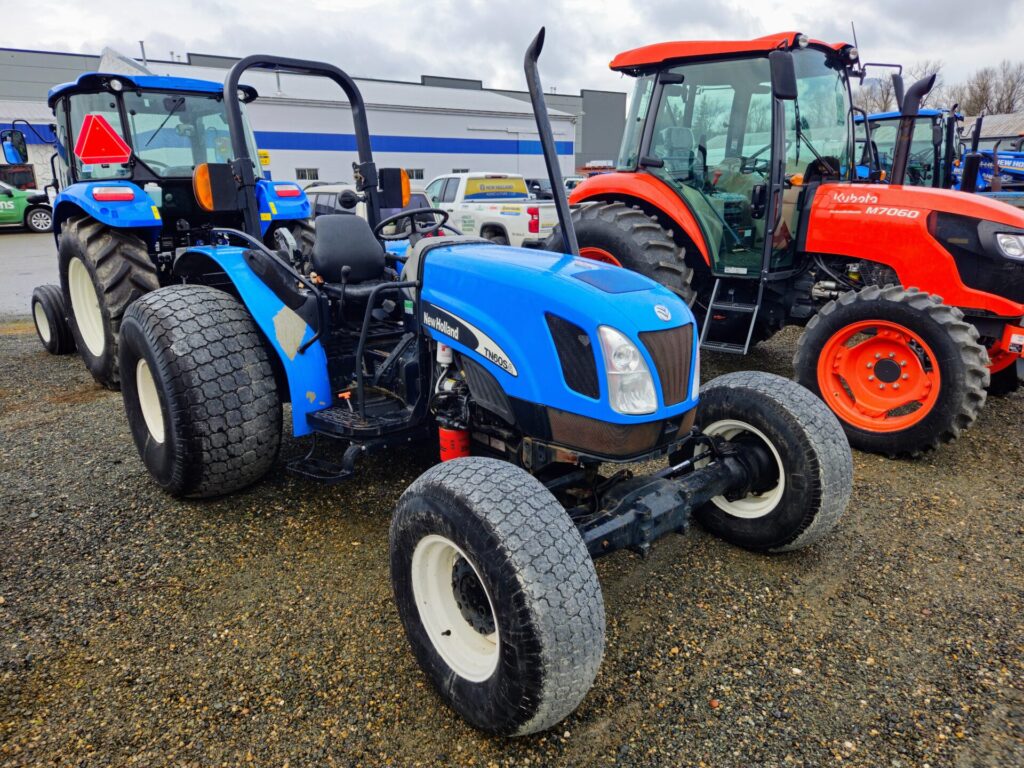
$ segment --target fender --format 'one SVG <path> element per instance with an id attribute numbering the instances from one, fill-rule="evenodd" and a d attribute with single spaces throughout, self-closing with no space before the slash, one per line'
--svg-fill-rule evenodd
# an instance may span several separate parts
<path id="1" fill-rule="evenodd" d="M 221 268 L 231 281 L 239 296 L 277 355 L 287 379 L 292 410 L 293 433 L 296 437 L 312 433 L 307 421 L 308 414 L 330 406 L 332 399 L 325 352 L 319 340 L 315 341 L 300 353 L 299 348 L 313 338 L 315 331 L 295 310 L 287 306 L 253 270 L 245 258 L 247 249 L 235 246 L 197 246 L 186 251 L 175 261 L 174 274 L 181 275 L 199 260 L 209 259 Z"/>
<path id="2" fill-rule="evenodd" d="M 633 202 L 648 208 L 654 208 L 685 233 L 698 249 L 707 265 L 711 265 L 709 252 L 704 235 L 695 217 L 682 198 L 663 182 L 648 173 L 615 172 L 593 176 L 578 185 L 570 194 L 570 203 L 575 204 L 591 201 L 607 201 L 616 200 L 628 203 Z"/>
<path id="3" fill-rule="evenodd" d="M 65 188 L 55 197 L 53 228 L 55 236 L 59 236 L 64 221 L 77 213 L 84 213 L 110 227 L 120 229 L 148 229 L 157 232 L 163 227 L 159 209 L 148 195 L 136 185 L 126 180 L 78 182 Z M 96 188 L 115 188 L 131 190 L 133 199 L 121 201 L 97 201 L 93 195 Z"/>
<path id="4" fill-rule="evenodd" d="M 256 194 L 260 217 L 261 235 L 265 235 L 274 222 L 307 219 L 311 217 L 311 211 L 309 201 L 303 190 L 297 184 L 290 182 L 276 182 L 264 179 L 258 179 L 256 185 Z"/>
<path id="5" fill-rule="evenodd" d="M 929 215 L 933 212 L 949 213 L 1004 225 L 1011 231 L 1024 230 L 1024 211 L 983 196 L 925 187 L 831 183 L 819 186 L 812 203 L 806 231 L 806 251 L 874 261 L 892 267 L 903 286 L 927 287 L 947 304 L 964 308 L 981 309 L 1003 317 L 1020 317 L 1024 312 L 1024 304 L 996 294 L 969 287 L 965 284 L 954 260 L 929 231 Z M 866 231 L 871 231 L 871 237 L 863 236 Z"/>

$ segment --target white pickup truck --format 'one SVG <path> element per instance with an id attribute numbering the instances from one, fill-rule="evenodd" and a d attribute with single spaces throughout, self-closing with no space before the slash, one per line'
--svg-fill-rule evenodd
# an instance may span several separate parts
<path id="1" fill-rule="evenodd" d="M 557 221 L 557 214 L 553 201 L 531 200 L 524 178 L 520 175 L 496 173 L 455 173 L 434 178 L 424 190 L 431 206 L 448 211 L 450 224 L 467 235 L 475 234 L 501 244 L 523 247 L 541 248 Z"/>

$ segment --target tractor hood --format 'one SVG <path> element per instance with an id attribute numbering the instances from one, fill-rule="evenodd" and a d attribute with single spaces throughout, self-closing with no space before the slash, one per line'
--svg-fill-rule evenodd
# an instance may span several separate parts
<path id="1" fill-rule="evenodd" d="M 892 267 L 903 286 L 927 286 L 947 304 L 1008 317 L 1020 317 L 1024 312 L 1024 260 L 1007 256 L 996 243 L 998 233 L 1024 234 L 1024 210 L 978 195 L 939 189 L 879 184 L 832 184 L 808 188 L 814 195 L 803 249 L 810 253 L 831 254 L 865 260 Z"/>
<path id="2" fill-rule="evenodd" d="M 659 284 L 628 270 L 562 254 L 470 242 L 434 246 L 421 258 L 421 319 L 428 334 L 474 360 L 491 374 L 508 397 L 613 424 L 637 424 L 672 417 L 690 410 L 696 403 L 694 375 L 697 359 L 693 314 L 680 298 Z M 624 415 L 609 405 L 608 380 L 598 329 L 609 325 L 636 345 L 651 373 L 658 402 L 655 411 L 641 415 Z"/>

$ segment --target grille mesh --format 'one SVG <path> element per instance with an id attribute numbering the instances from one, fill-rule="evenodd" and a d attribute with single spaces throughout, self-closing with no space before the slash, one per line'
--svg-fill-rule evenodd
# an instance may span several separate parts
<path id="1" fill-rule="evenodd" d="M 585 396 L 597 399 L 600 393 L 598 376 L 595 357 L 590 339 L 586 331 L 577 325 L 556 315 L 545 313 L 545 317 L 557 351 L 564 379 L 569 388 Z"/>
<path id="2" fill-rule="evenodd" d="M 675 328 L 659 331 L 640 332 L 639 336 L 654 362 L 662 387 L 662 397 L 666 406 L 674 405 L 686 400 L 689 392 L 693 336 L 693 324 L 686 324 Z"/>

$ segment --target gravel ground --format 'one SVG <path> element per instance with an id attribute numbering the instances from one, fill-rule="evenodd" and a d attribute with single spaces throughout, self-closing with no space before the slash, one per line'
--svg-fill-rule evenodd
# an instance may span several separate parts
<path id="1" fill-rule="evenodd" d="M 298 481 L 278 469 L 255 489 L 224 500 L 186 504 L 163 496 L 148 479 L 129 437 L 119 396 L 97 388 L 75 357 L 53 358 L 43 352 L 25 322 L 0 326 L 0 765 L 321 765 L 920 766 L 1007 766 L 1024 764 L 1024 588 L 1023 393 L 990 402 L 976 427 L 957 443 L 914 463 L 855 453 L 856 484 L 850 510 L 833 536 L 804 553 L 763 558 L 729 547 L 699 530 L 660 541 L 647 560 L 622 552 L 597 564 L 608 612 L 608 649 L 595 686 L 574 715 L 552 732 L 515 741 L 489 738 L 471 730 L 442 707 L 409 654 L 390 595 L 386 547 L 389 512 L 403 488 L 425 467 L 410 459 L 370 462 L 357 480 L 333 489 Z M 757 367 L 787 374 L 796 336 L 788 332 L 744 360 L 707 359 L 705 377 L 733 368 Z M 286 441 L 282 456 L 295 455 L 302 446 Z"/>

